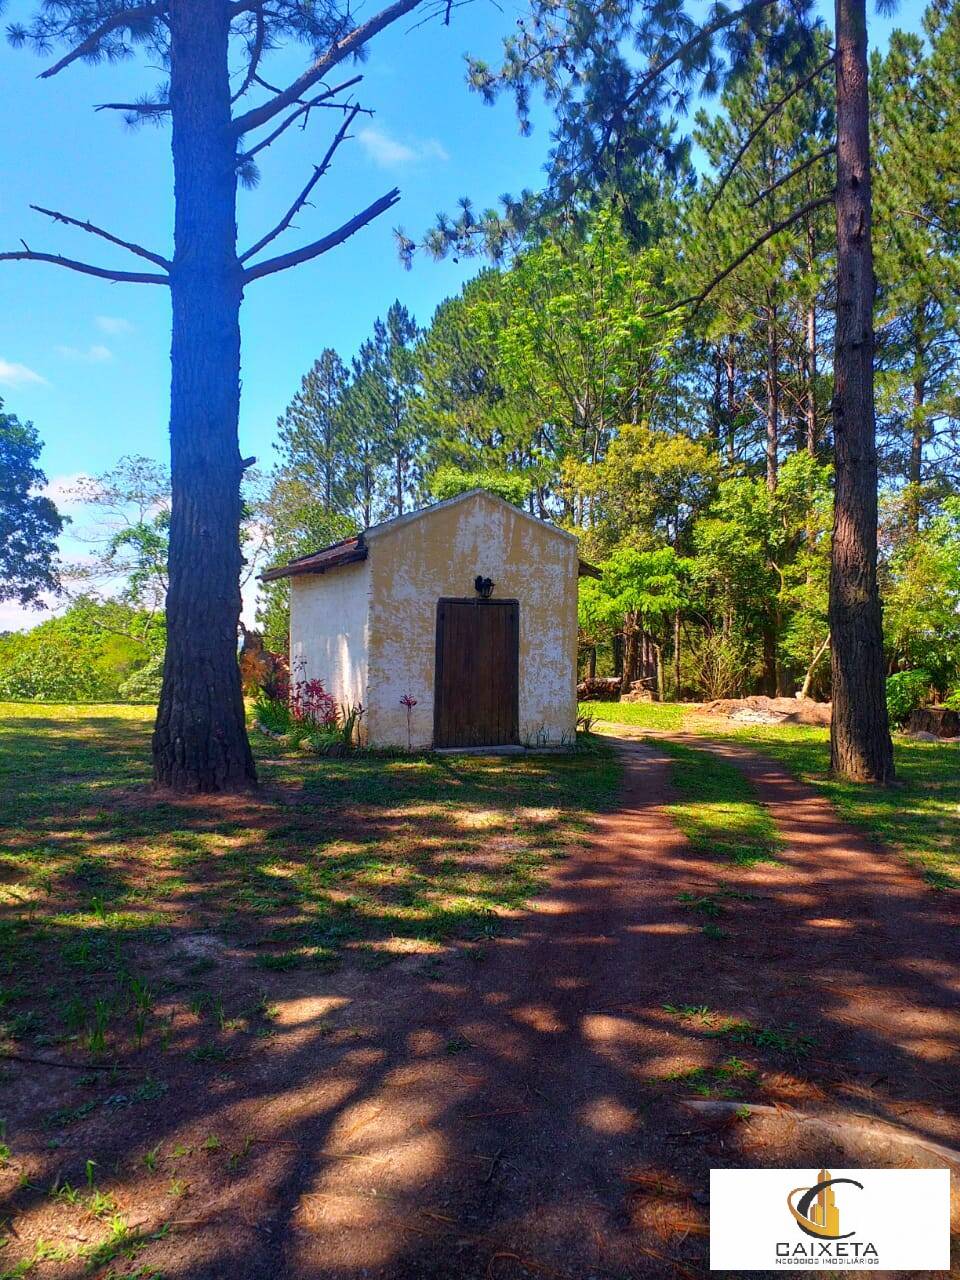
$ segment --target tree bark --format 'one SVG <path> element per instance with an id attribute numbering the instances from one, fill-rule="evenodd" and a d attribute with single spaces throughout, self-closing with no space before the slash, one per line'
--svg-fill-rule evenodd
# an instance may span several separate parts
<path id="1" fill-rule="evenodd" d="M 919 535 L 921 510 L 921 489 L 923 473 L 924 432 L 923 411 L 925 400 L 925 385 L 922 377 L 917 377 L 913 384 L 912 426 L 908 481 L 907 515 L 908 529 L 912 537 Z"/>
<path id="2" fill-rule="evenodd" d="M 678 702 L 681 698 L 681 685 L 682 681 L 681 660 L 681 612 L 678 608 L 674 613 L 673 626 L 673 655 L 675 688 L 674 697 Z"/>
<path id="3" fill-rule="evenodd" d="M 766 380 L 766 480 L 768 491 L 776 491 L 778 480 L 779 428 L 780 405 L 779 386 L 779 348 L 777 326 L 777 309 L 770 290 L 767 301 L 767 357 Z"/>
<path id="4" fill-rule="evenodd" d="M 637 679 L 637 668 L 639 656 L 640 629 L 637 620 L 636 615 L 631 613 L 626 615 L 623 631 L 623 653 L 621 677 L 621 691 L 625 693 L 629 692 L 631 683 Z"/>
<path id="5" fill-rule="evenodd" d="M 875 288 L 872 254 L 867 42 L 865 0 L 836 0 L 837 150 L 837 312 L 833 408 L 836 462 L 836 493 L 831 566 L 829 619 L 832 642 L 833 712 L 831 730 L 831 768 L 836 777 L 885 784 L 893 778 L 894 768 L 885 697 L 881 608 L 877 583 L 877 470 L 873 359 L 874 351 L 873 313 Z"/>
<path id="6" fill-rule="evenodd" d="M 182 792 L 231 791 L 254 785 L 257 777 L 246 733 L 237 650 L 238 623 L 241 608 L 240 491 L 242 465 L 238 441 L 241 275 L 236 249 L 236 156 L 230 129 L 230 89 L 228 69 L 229 6 L 225 0 L 170 0 L 170 96 L 175 187 L 175 251 L 171 274 L 172 315 L 171 446 L 172 502 L 167 605 L 167 641 L 162 692 L 153 739 L 154 781 Z"/>
<path id="7" fill-rule="evenodd" d="M 817 665 L 823 656 L 830 642 L 830 634 L 828 631 L 827 635 L 821 644 L 816 650 L 807 669 L 802 685 L 799 696 L 802 700 L 809 697 Z"/>
<path id="8" fill-rule="evenodd" d="M 805 326 L 806 400 L 805 406 L 806 426 L 806 448 L 810 457 L 816 458 L 818 447 L 818 436 L 816 391 L 817 369 L 817 322 L 816 299 L 812 297 L 806 309 Z M 812 221 L 808 229 L 808 258 L 811 275 L 815 267 L 816 257 L 815 230 Z"/>

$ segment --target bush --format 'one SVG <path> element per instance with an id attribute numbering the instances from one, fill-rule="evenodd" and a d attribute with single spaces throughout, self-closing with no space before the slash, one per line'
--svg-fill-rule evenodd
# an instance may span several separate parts
<path id="1" fill-rule="evenodd" d="M 945 705 L 950 709 L 960 712 L 960 686 L 959 686 L 951 692 L 945 700 Z"/>
<path id="2" fill-rule="evenodd" d="M 154 703 L 159 700 L 161 691 L 163 670 L 163 655 L 156 655 L 119 685 L 118 693 L 121 699 L 132 702 Z"/>
<path id="3" fill-rule="evenodd" d="M 749 678 L 749 661 L 746 647 L 743 642 L 732 637 L 726 637 L 720 632 L 704 633 L 695 644 L 690 647 L 687 658 L 693 685 L 703 691 L 705 701 L 710 701 L 737 696 Z"/>
<path id="4" fill-rule="evenodd" d="M 284 734 L 288 733 L 293 722 L 293 716 L 286 701 L 261 691 L 253 705 L 253 715 L 254 723 L 260 728 L 271 734 Z"/>
<path id="5" fill-rule="evenodd" d="M 116 695 L 116 685 L 98 669 L 90 654 L 71 650 L 68 646 L 54 643 L 40 644 L 19 636 L 10 638 L 0 657 L 0 699 L 64 702 L 112 700 Z"/>
<path id="6" fill-rule="evenodd" d="M 150 613 L 115 602 L 101 602 L 88 598 L 79 598 L 61 616 L 49 617 L 28 631 L 0 636 L 0 697 L 17 700 L 72 701 L 110 701 L 133 695 L 120 693 L 123 686 L 162 653 L 164 645 L 164 621 Z"/>
<path id="7" fill-rule="evenodd" d="M 886 678 L 886 699 L 889 717 L 892 724 L 899 726 L 905 723 L 911 712 L 921 706 L 927 699 L 932 682 L 931 674 L 922 668 L 909 671 L 899 672 Z"/>
<path id="8" fill-rule="evenodd" d="M 291 698 L 272 697 L 265 692 L 260 693 L 253 705 L 253 718 L 256 726 L 267 733 L 283 737 L 289 745 L 297 747 L 306 746 L 320 754 L 342 754 L 359 745 L 359 725 L 364 713 L 362 705 L 336 707 L 332 697 L 325 692 L 320 681 L 311 681 L 309 694 L 302 687 L 298 694 L 296 684 Z"/>

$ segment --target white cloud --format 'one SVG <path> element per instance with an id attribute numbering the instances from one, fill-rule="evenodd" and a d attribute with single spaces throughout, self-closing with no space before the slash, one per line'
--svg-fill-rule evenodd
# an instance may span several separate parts
<path id="1" fill-rule="evenodd" d="M 19 604 L 16 600 L 0 601 L 0 632 L 28 630 L 51 616 L 51 611 L 46 605 L 41 609 L 30 608 Z"/>
<path id="2" fill-rule="evenodd" d="M 99 315 L 95 317 L 96 326 L 104 333 L 111 336 L 117 336 L 133 332 L 134 327 L 132 323 L 124 318 L 104 315 Z"/>
<path id="3" fill-rule="evenodd" d="M 101 344 L 93 344 L 84 350 L 65 345 L 59 345 L 55 348 L 59 354 L 68 359 L 89 363 L 102 363 L 112 360 L 113 354 L 109 348 Z"/>
<path id="4" fill-rule="evenodd" d="M 25 365 L 0 358 L 0 385 L 12 387 L 19 387 L 27 385 L 44 385 L 47 381 L 33 370 Z"/>
<path id="5" fill-rule="evenodd" d="M 52 500 L 57 507 L 61 510 L 70 506 L 81 505 L 81 501 L 78 495 L 78 488 L 85 487 L 88 491 L 91 484 L 90 477 L 84 473 L 79 472 L 57 476 L 47 482 L 43 490 L 44 495 Z"/>
<path id="6" fill-rule="evenodd" d="M 372 127 L 366 127 L 359 132 L 357 138 L 368 155 L 379 168 L 389 169 L 431 160 L 447 161 L 449 156 L 442 144 L 436 139 L 428 139 L 409 144 L 396 140 L 383 131 Z"/>

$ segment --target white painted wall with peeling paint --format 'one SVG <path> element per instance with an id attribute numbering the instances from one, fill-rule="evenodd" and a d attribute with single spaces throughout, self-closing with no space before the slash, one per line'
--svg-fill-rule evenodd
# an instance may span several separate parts
<path id="1" fill-rule="evenodd" d="M 290 639 L 291 679 L 320 679 L 339 705 L 367 704 L 369 617 L 371 570 L 369 560 L 342 566 L 321 575 L 306 575 L 291 579 Z"/>
<path id="2" fill-rule="evenodd" d="M 439 597 L 473 597 L 477 573 L 495 580 L 494 598 L 519 600 L 520 628 L 519 704 L 521 741 L 531 745 L 557 745 L 574 741 L 576 714 L 577 592 L 578 556 L 576 538 L 529 516 L 490 494 L 474 492 L 371 529 L 366 536 L 370 554 L 365 562 L 291 580 L 291 655 L 304 658 L 308 678 L 320 677 L 339 702 L 364 701 L 366 738 L 373 746 L 408 746 L 408 715 L 400 699 L 408 694 L 418 701 L 410 716 L 411 745 L 430 747 L 433 733 L 436 608 Z"/>

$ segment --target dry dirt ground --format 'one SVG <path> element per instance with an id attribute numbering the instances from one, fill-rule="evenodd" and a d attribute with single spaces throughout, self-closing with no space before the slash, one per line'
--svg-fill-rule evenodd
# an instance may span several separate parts
<path id="1" fill-rule="evenodd" d="M 942 1147 L 959 1148 L 957 1048 L 960 1037 L 960 952 L 954 896 L 931 892 L 913 871 L 840 823 L 825 801 L 772 765 L 735 746 L 712 747 L 747 770 L 786 840 L 780 859 L 742 870 L 693 854 L 662 807 L 670 798 L 670 760 L 655 742 L 623 742 L 626 775 L 618 811 L 599 818 L 579 853 L 556 865 L 544 891 L 504 938 L 453 952 L 441 963 L 413 956 L 387 971 L 284 974 L 274 1033 L 241 1062 L 185 1065 L 167 1095 L 169 1115 L 102 1109 L 67 1136 L 56 1156 L 66 1165 L 96 1149 L 100 1172 L 145 1247 L 130 1260 L 120 1255 L 97 1274 L 187 1280 L 519 1279 L 599 1280 L 707 1274 L 707 1170 L 720 1166 L 944 1165 Z M 24 1240 L 56 1235 L 52 1198 L 8 1185 Z M 49 1110 L 50 1072 L 21 1063 L 15 1084 L 26 1112 Z M 723 941 L 708 936 L 690 902 L 724 901 Z M 86 1264 L 53 1260 L 36 1266 L 38 1276 L 80 1276 Z M 51 1168 L 47 1136 L 37 1126 L 31 1158 L 36 1168 Z M 183 1181 L 177 1215 L 169 1215 L 169 1183 Z"/>

